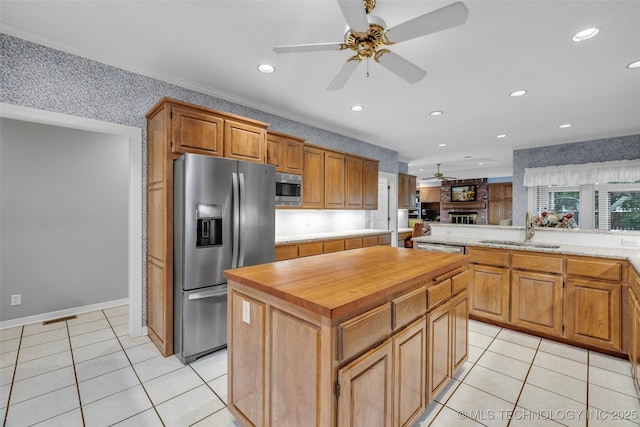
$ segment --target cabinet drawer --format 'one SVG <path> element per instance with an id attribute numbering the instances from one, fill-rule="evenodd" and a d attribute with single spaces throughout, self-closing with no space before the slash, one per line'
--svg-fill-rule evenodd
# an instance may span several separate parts
<path id="1" fill-rule="evenodd" d="M 304 243 L 298 245 L 298 257 L 302 257 L 321 254 L 323 253 L 323 242 L 314 242 L 312 243 Z"/>
<path id="2" fill-rule="evenodd" d="M 389 234 L 385 234 L 377 237 L 377 244 L 380 245 L 390 245 L 391 239 L 391 235 Z"/>
<path id="3" fill-rule="evenodd" d="M 289 259 L 298 258 L 298 244 L 288 244 L 286 245 L 277 245 L 275 248 L 275 261 L 285 260 Z"/>
<path id="4" fill-rule="evenodd" d="M 337 358 L 341 361 L 349 358 L 371 347 L 377 342 L 388 336 L 391 332 L 391 303 L 386 303 L 340 324 L 337 329 L 338 334 L 337 353 Z"/>
<path id="5" fill-rule="evenodd" d="M 342 251 L 344 250 L 344 240 L 333 240 L 329 241 L 325 241 L 324 244 L 324 253 L 328 253 Z"/>
<path id="6" fill-rule="evenodd" d="M 452 277 L 452 295 L 456 295 L 462 291 L 468 289 L 470 278 L 470 270 L 466 270 Z"/>
<path id="7" fill-rule="evenodd" d="M 452 283 L 451 279 L 448 279 L 431 286 L 427 288 L 427 308 L 431 309 L 436 306 L 450 298 L 452 290 Z"/>
<path id="8" fill-rule="evenodd" d="M 407 293 L 391 301 L 392 307 L 392 326 L 394 330 L 402 327 L 426 312 L 426 304 L 427 300 L 426 293 L 426 287 L 423 286 L 415 290 Z"/>
<path id="9" fill-rule="evenodd" d="M 585 259 L 567 258 L 567 275 L 576 276 L 588 277 L 606 280 L 617 281 L 622 281 L 622 263 L 612 260 L 603 260 Z"/>
<path id="10" fill-rule="evenodd" d="M 345 239 L 344 244 L 344 249 L 346 250 L 355 249 L 363 247 L 363 239 L 361 238 L 351 238 L 349 239 Z"/>
<path id="11" fill-rule="evenodd" d="M 509 252 L 507 251 L 484 249 L 474 247 L 470 247 L 468 252 L 470 256 L 470 263 L 471 263 L 500 266 L 508 267 L 510 263 L 509 262 Z"/>
<path id="12" fill-rule="evenodd" d="M 563 270 L 563 259 L 560 257 L 555 257 L 514 253 L 512 256 L 512 268 L 550 273 L 562 274 Z"/>
<path id="13" fill-rule="evenodd" d="M 374 246 L 378 245 L 378 237 L 376 236 L 368 236 L 362 238 L 362 246 L 365 247 Z"/>

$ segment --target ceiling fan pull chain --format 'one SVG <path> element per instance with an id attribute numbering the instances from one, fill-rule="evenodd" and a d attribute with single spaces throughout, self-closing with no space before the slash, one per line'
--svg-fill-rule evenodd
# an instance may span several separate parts
<path id="1" fill-rule="evenodd" d="M 367 58 L 366 63 L 366 76 L 368 79 L 369 75 L 369 58 Z"/>

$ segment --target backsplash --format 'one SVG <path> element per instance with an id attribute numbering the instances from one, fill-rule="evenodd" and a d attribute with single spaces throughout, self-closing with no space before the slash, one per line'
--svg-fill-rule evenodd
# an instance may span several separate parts
<path id="1" fill-rule="evenodd" d="M 369 228 L 369 215 L 368 211 L 362 210 L 334 210 L 276 209 L 276 238 L 287 236 L 287 237 L 320 233 L 331 232 L 349 231 Z"/>

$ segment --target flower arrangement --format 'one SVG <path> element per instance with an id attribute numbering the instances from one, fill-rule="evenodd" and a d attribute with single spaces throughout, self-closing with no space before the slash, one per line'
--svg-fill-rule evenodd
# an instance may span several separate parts
<path id="1" fill-rule="evenodd" d="M 536 226 L 545 227 L 570 228 L 576 228 L 578 227 L 573 213 L 557 214 L 552 210 L 544 211 L 534 217 L 534 222 Z"/>

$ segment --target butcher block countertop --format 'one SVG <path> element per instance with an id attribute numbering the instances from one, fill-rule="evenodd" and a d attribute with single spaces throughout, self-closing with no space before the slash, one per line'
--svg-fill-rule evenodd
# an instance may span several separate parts
<path id="1" fill-rule="evenodd" d="M 425 281 L 435 283 L 435 279 L 457 268 L 467 266 L 469 257 L 465 255 L 429 252 L 382 246 L 376 246 L 346 251 L 227 270 L 223 273 L 227 279 L 281 299 L 333 320 L 341 318 L 348 314 L 360 312 L 369 307 L 387 301 Z"/>

